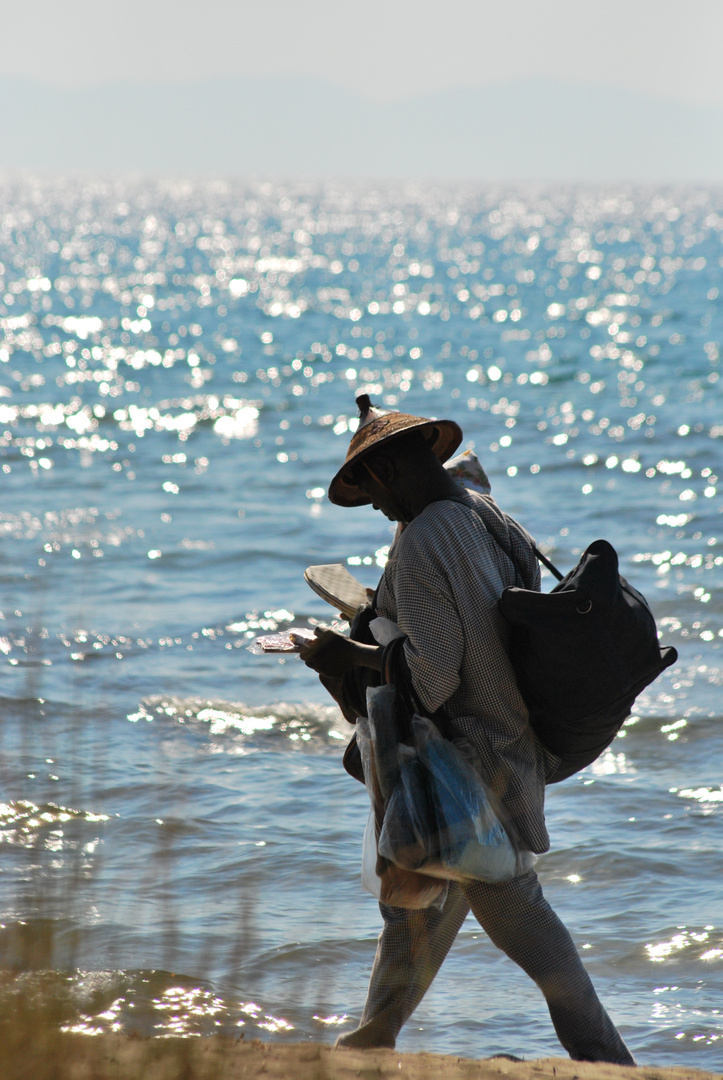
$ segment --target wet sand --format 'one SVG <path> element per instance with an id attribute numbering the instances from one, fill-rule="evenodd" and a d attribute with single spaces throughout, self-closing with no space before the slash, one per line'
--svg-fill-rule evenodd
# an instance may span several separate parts
<path id="1" fill-rule="evenodd" d="M 87 1036 L 67 1034 L 35 1038 L 2 1054 L 5 1059 L 2 1075 L 7 1080 L 153 1080 L 245 1080 L 258 1077 L 267 1080 L 383 1080 L 402 1077 L 411 1080 L 595 1080 L 721 1080 L 722 1074 L 682 1067 L 641 1066 L 637 1068 L 573 1062 L 568 1059 L 554 1058 L 518 1062 L 500 1058 L 477 1060 L 427 1053 L 403 1054 L 387 1050 L 339 1050 L 313 1043 L 285 1045 L 217 1038 L 177 1039 L 135 1039 L 122 1036 Z"/>

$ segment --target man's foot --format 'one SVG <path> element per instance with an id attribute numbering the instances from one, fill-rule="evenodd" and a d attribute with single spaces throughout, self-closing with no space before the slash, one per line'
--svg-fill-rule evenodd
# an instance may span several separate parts
<path id="1" fill-rule="evenodd" d="M 352 1048 L 367 1049 L 394 1049 L 396 1042 L 382 1039 L 372 1031 L 362 1028 L 344 1034 L 339 1036 L 334 1045 L 334 1049 Z"/>

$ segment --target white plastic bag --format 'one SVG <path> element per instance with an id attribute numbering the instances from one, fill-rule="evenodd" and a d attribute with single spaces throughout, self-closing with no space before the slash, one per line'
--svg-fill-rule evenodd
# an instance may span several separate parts
<path id="1" fill-rule="evenodd" d="M 362 887 L 374 896 L 381 901 L 381 878 L 376 874 L 377 856 L 378 858 L 374 812 L 371 807 L 364 833 L 362 848 L 362 860 L 361 877 Z"/>

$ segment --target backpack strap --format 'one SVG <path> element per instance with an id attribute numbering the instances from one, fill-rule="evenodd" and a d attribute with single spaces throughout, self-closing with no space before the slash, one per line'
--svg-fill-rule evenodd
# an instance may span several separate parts
<path id="1" fill-rule="evenodd" d="M 545 555 L 542 554 L 537 547 L 533 544 L 532 549 L 537 558 L 550 572 L 558 581 L 562 581 L 564 576 Z M 515 567 L 518 577 L 522 576 L 517 562 L 511 549 L 502 541 L 498 535 L 491 533 L 496 542 L 502 549 L 512 562 Z"/>
<path id="2" fill-rule="evenodd" d="M 501 537 L 498 532 L 491 528 L 487 521 L 483 521 L 484 526 L 497 544 L 503 551 L 511 561 L 515 569 L 516 575 L 520 581 L 524 581 L 524 576 L 510 546 Z M 536 546 L 532 543 L 532 549 L 536 557 L 550 572 L 558 581 L 563 580 L 563 575 L 546 556 L 542 554 Z M 470 506 L 463 497 L 448 496 L 449 501 L 454 501 L 459 502 L 463 505 Z M 474 510 L 474 506 L 469 508 Z M 477 515 L 482 520 L 481 515 Z"/>
<path id="3" fill-rule="evenodd" d="M 533 545 L 533 550 L 537 558 L 550 572 L 558 581 L 562 581 L 564 576 L 554 565 L 550 560 L 539 551 L 535 545 Z"/>

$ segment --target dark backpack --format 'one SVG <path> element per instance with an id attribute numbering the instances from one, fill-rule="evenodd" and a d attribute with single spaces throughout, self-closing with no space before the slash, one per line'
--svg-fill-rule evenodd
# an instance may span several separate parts
<path id="1" fill-rule="evenodd" d="M 610 745 L 628 716 L 638 694 L 678 658 L 674 647 L 660 649 L 654 617 L 644 597 L 619 574 L 617 552 L 606 540 L 597 540 L 588 547 L 575 567 L 565 577 L 535 548 L 536 555 L 560 581 L 550 594 L 514 587 L 504 589 L 498 607 L 510 629 L 510 657 L 535 733 L 544 746 L 563 759 L 549 782 L 559 782 L 592 762 Z"/>

